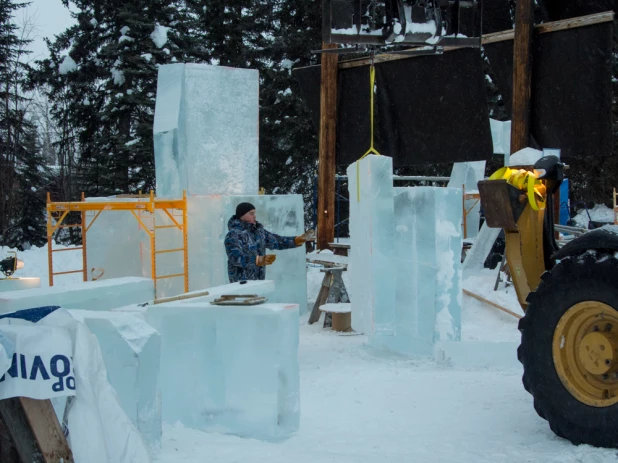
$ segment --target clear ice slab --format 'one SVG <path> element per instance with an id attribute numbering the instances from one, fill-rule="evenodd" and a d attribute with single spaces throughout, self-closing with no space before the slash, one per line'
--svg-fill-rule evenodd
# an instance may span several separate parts
<path id="1" fill-rule="evenodd" d="M 151 301 L 154 299 L 154 289 L 153 280 L 145 278 L 133 277 L 129 277 L 100 281 L 75 283 L 70 286 L 58 286 L 0 293 L 0 313 L 8 313 L 17 310 L 48 306 L 59 306 L 66 309 L 101 310 L 109 310 L 123 306 Z"/>
<path id="2" fill-rule="evenodd" d="M 454 163 L 448 187 L 451 188 L 462 188 L 463 185 L 467 193 L 478 192 L 478 182 L 484 179 L 486 161 L 476 161 L 474 162 Z M 480 200 L 475 198 L 464 200 L 464 207 L 467 212 L 464 238 L 473 238 L 477 236 L 479 231 L 480 217 Z"/>
<path id="3" fill-rule="evenodd" d="M 154 142 L 157 197 L 181 197 L 184 189 L 189 195 L 232 194 L 257 194 L 259 187 L 259 160 L 258 155 L 259 133 L 259 76 L 257 70 L 241 69 L 201 64 L 170 64 L 159 67 L 154 125 Z"/>
<path id="4" fill-rule="evenodd" d="M 347 167 L 347 175 L 349 180 L 351 245 L 349 271 L 351 284 L 352 302 L 352 327 L 355 331 L 364 333 L 370 336 L 375 334 L 395 335 L 395 276 L 392 260 L 394 256 L 394 221 L 392 157 L 371 155 Z"/>
<path id="5" fill-rule="evenodd" d="M 160 375 L 163 400 L 163 421 L 173 424 L 178 421 L 188 427 L 207 431 L 220 432 L 270 441 L 285 439 L 298 430 L 300 414 L 299 373 L 297 356 L 299 336 L 298 330 L 299 314 L 297 305 L 267 304 L 250 307 L 215 306 L 205 303 L 191 303 L 171 302 L 147 307 L 147 321 L 162 334 L 161 368 Z"/>
<path id="6" fill-rule="evenodd" d="M 414 187 L 397 194 L 394 199 L 395 219 L 395 256 L 392 263 L 396 274 L 396 336 L 392 338 L 381 338 L 374 341 L 392 350 L 405 354 L 432 355 L 434 343 L 441 340 L 456 341 L 460 340 L 461 322 L 461 258 L 462 238 L 460 225 L 462 217 L 461 198 L 461 189 L 450 188 Z"/>
<path id="7" fill-rule="evenodd" d="M 161 335 L 140 317 L 129 313 L 88 311 L 84 310 L 70 310 L 71 315 L 78 320 L 84 322 L 98 341 L 107 371 L 109 382 L 116 391 L 120 405 L 153 451 L 159 446 L 162 431 L 161 391 L 159 381 L 161 346 Z"/>

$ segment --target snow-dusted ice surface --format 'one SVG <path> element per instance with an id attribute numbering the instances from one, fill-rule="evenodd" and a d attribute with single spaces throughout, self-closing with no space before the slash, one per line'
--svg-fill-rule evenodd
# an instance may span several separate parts
<path id="1" fill-rule="evenodd" d="M 161 411 L 161 392 L 159 382 L 161 343 L 161 335 L 142 319 L 130 313 L 71 310 L 71 315 L 78 320 L 85 323 L 91 333 L 95 335 L 100 346 L 107 371 L 108 379 L 117 394 L 120 405 L 151 449 L 155 453 L 160 443 L 162 418 Z"/>
<path id="2" fill-rule="evenodd" d="M 58 306 L 68 309 L 97 310 L 109 310 L 113 308 L 134 303 L 148 302 L 154 300 L 154 289 L 152 280 L 138 277 L 128 277 L 101 281 L 75 283 L 70 286 L 58 286 L 0 293 L 0 313 L 7 313 L 13 311 L 37 307 L 52 306 Z"/>
<path id="3" fill-rule="evenodd" d="M 371 335 L 378 334 L 391 336 L 395 334 L 395 274 L 393 266 L 394 248 L 394 219 L 392 157 L 371 155 L 350 165 L 347 170 L 349 182 L 351 247 L 349 268 L 351 289 L 355 296 L 351 299 L 352 307 L 352 326 L 355 331 Z"/>
<path id="4" fill-rule="evenodd" d="M 240 69 L 200 64 L 170 64 L 159 67 L 154 127 L 154 140 L 157 195 L 163 197 L 181 197 L 184 189 L 191 195 L 226 194 L 257 194 L 259 188 L 258 155 L 259 129 L 259 76 L 256 70 Z"/>
<path id="5" fill-rule="evenodd" d="M 297 305 L 270 304 L 248 307 L 213 306 L 207 303 L 193 303 L 172 302 L 148 307 L 147 320 L 162 335 L 162 348 L 160 377 L 163 400 L 163 421 L 172 424 L 179 422 L 191 428 L 274 441 L 286 438 L 297 431 L 300 414 L 298 364 L 297 358 L 299 315 Z"/>

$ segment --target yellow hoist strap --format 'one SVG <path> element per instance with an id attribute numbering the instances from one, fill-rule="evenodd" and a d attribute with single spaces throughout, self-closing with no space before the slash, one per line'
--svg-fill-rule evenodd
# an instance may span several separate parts
<path id="1" fill-rule="evenodd" d="M 534 211 L 545 210 L 546 202 L 544 195 L 544 186 L 541 181 L 536 176 L 535 172 L 526 171 L 522 169 L 518 170 L 513 170 L 507 167 L 502 167 L 502 168 L 493 173 L 489 178 L 489 180 L 505 180 L 510 184 L 521 190 L 526 192 L 529 204 Z"/>
<path id="2" fill-rule="evenodd" d="M 366 153 L 357 161 L 356 166 L 357 176 L 356 180 L 357 184 L 357 201 L 360 202 L 360 161 L 370 154 L 381 155 L 374 147 L 374 98 L 375 76 L 375 68 L 372 62 L 370 69 L 370 147 Z"/>

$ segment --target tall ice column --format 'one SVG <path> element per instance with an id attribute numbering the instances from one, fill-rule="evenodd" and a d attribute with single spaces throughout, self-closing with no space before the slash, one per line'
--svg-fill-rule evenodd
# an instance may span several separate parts
<path id="1" fill-rule="evenodd" d="M 351 246 L 350 253 L 350 275 L 352 299 L 352 329 L 370 335 L 395 335 L 395 273 L 393 265 L 394 247 L 394 218 L 392 157 L 371 155 L 347 167 L 347 173 L 349 181 Z"/>

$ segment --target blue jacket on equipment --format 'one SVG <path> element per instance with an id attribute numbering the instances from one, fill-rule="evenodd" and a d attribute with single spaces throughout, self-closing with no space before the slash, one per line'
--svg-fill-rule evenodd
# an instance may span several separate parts
<path id="1" fill-rule="evenodd" d="M 228 274 L 231 283 L 246 280 L 264 280 L 266 273 L 265 266 L 256 266 L 256 257 L 265 255 L 266 249 L 277 250 L 296 248 L 294 237 L 283 237 L 269 232 L 258 221 L 254 224 L 242 221 L 233 215 L 228 222 L 228 231 L 224 242 L 228 259 Z"/>

